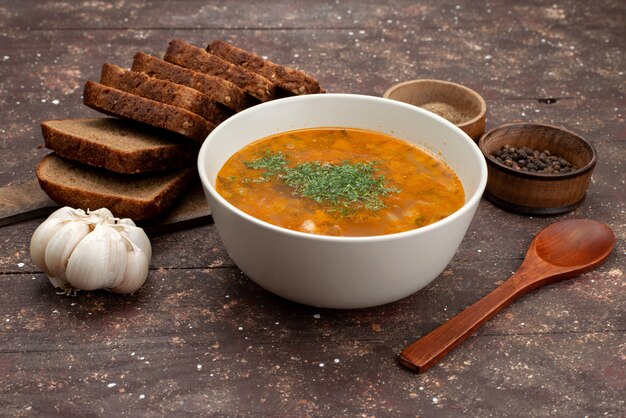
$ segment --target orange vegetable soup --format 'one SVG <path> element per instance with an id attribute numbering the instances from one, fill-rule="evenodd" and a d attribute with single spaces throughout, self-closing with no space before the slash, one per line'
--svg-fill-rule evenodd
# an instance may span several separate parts
<path id="1" fill-rule="evenodd" d="M 464 191 L 456 174 L 441 160 L 412 144 L 385 134 L 365 130 L 345 128 L 317 128 L 292 131 L 275 135 L 253 142 L 232 156 L 220 170 L 216 184 L 217 191 L 234 206 L 254 217 L 278 226 L 309 233 L 337 236 L 368 236 L 390 234 L 422 227 L 448 216 L 464 204 Z"/>

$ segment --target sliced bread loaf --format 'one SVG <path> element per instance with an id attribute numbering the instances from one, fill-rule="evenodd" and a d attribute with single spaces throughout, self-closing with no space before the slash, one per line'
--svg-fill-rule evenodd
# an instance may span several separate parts
<path id="1" fill-rule="evenodd" d="M 42 188 L 52 200 L 61 205 L 65 205 L 85 210 L 106 207 L 117 217 L 126 217 L 136 220 L 152 219 L 159 216 L 178 198 L 195 175 L 195 168 L 190 168 L 166 173 L 125 175 L 91 167 L 84 164 L 62 158 L 52 153 L 44 157 L 37 166 L 36 175 Z"/>
<path id="2" fill-rule="evenodd" d="M 265 102 L 276 98 L 276 86 L 269 80 L 258 74 L 226 61 L 210 53 L 203 49 L 179 40 L 172 40 L 169 45 L 164 57 L 166 61 L 200 72 L 223 78 L 235 84 L 247 93 L 259 100 Z"/>
<path id="3" fill-rule="evenodd" d="M 297 95 L 308 94 L 323 93 L 318 81 L 311 75 L 303 71 L 274 63 L 259 56 L 251 52 L 241 49 L 221 40 L 215 40 L 208 45 L 207 49 L 210 53 L 219 57 L 231 63 L 242 67 L 261 75 L 271 81 L 279 88 L 291 94 Z"/>
<path id="4" fill-rule="evenodd" d="M 207 136 L 215 127 L 213 123 L 196 114 L 181 108 L 159 102 L 91 81 L 87 81 L 84 87 L 83 96 L 84 104 L 103 113 L 137 121 L 180 134 L 202 143 Z"/>
<path id="5" fill-rule="evenodd" d="M 102 68 L 100 83 L 120 90 L 163 103 L 182 108 L 197 114 L 214 123 L 218 124 L 232 115 L 207 96 L 194 89 L 167 80 L 163 80 L 151 77 L 144 73 L 124 69 L 116 65 L 105 63 Z"/>
<path id="6" fill-rule="evenodd" d="M 142 72 L 152 77 L 164 80 L 168 80 L 197 90 L 206 95 L 210 98 L 237 112 L 253 105 L 254 103 L 244 91 L 234 84 L 229 81 L 222 78 L 198 72 L 160 59 L 144 53 L 138 52 L 134 57 L 132 68 L 133 71 Z"/>
<path id="7" fill-rule="evenodd" d="M 121 173 L 141 173 L 160 170 L 176 169 L 194 166 L 198 148 L 196 144 L 173 133 L 127 120 L 112 118 L 91 118 L 89 119 L 70 119 L 42 121 L 41 126 L 45 146 L 61 156 L 95 166 Z"/>

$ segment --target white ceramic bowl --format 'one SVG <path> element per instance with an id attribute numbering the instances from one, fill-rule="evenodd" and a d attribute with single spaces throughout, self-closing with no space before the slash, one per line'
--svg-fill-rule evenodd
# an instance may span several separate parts
<path id="1" fill-rule="evenodd" d="M 384 98 L 346 94 L 320 94 L 285 98 L 258 105 L 232 116 L 216 128 L 203 143 L 198 156 L 199 175 L 218 231 L 225 248 L 235 263 L 248 277 L 267 290 L 290 300 L 319 307 L 348 309 L 376 306 L 401 299 L 421 289 L 437 277 L 449 263 L 461 242 L 473 217 L 486 184 L 487 170 L 485 161 L 477 145 L 459 128 L 442 118 L 412 105 Z M 458 174 L 467 196 L 464 206 L 449 216 L 435 223 L 415 230 L 389 235 L 365 237 L 337 237 L 308 234 L 281 228 L 257 219 L 237 209 L 215 191 L 215 181 L 220 168 L 237 150 L 254 141 L 280 132 L 313 127 L 352 127 L 383 132 L 419 145 L 443 159 Z"/>

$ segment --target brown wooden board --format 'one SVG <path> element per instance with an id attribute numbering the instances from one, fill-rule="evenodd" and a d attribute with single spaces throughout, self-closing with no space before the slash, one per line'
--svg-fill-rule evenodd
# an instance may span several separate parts
<path id="1" fill-rule="evenodd" d="M 60 207 L 50 199 L 40 187 L 36 178 L 15 184 L 10 184 L 0 188 L 0 227 L 25 220 L 48 215 Z M 200 183 L 197 179 L 171 207 L 161 216 L 157 219 L 141 222 L 139 225 L 152 232 L 164 232 L 198 226 L 211 221 L 211 214 Z"/>
<path id="2" fill-rule="evenodd" d="M 626 156 L 625 75 L 626 3 L 620 0 L 499 2 L 445 1 L 272 1 L 48 2 L 7 0 L 0 8 L 0 188 L 34 179 L 34 166 L 45 153 L 38 123 L 44 119 L 98 116 L 81 103 L 82 87 L 86 79 L 97 79 L 103 62 L 129 67 L 137 50 L 160 56 L 174 37 L 201 46 L 218 37 L 282 64 L 298 67 L 315 75 L 326 90 L 381 96 L 393 83 L 418 78 L 436 78 L 464 84 L 480 93 L 488 101 L 487 129 L 509 122 L 522 121 L 560 125 L 585 137 L 597 148 L 598 161 L 586 199 L 574 212 L 554 217 L 527 217 L 506 212 L 483 200 L 459 250 L 441 276 L 423 290 L 399 302 L 372 309 L 352 311 L 320 310 L 287 302 L 254 285 L 230 260 L 213 223 L 166 233 L 148 231 L 154 251 L 147 284 L 131 297 L 91 291 L 72 298 L 59 296 L 28 256 L 30 237 L 43 218 L 29 219 L 0 227 L 0 416 L 418 416 L 422 417 L 545 416 L 626 416 L 624 346 L 626 338 L 625 255 Z M 425 374 L 416 376 L 397 365 L 398 352 L 492 290 L 518 267 L 532 235 L 555 220 L 588 217 L 608 224 L 619 238 L 615 251 L 603 266 L 576 279 L 552 285 L 529 294 L 507 308 Z"/>

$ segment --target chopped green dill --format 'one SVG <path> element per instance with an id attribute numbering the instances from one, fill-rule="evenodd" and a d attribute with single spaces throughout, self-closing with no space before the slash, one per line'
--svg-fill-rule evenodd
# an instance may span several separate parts
<path id="1" fill-rule="evenodd" d="M 280 152 L 273 154 L 268 150 L 266 150 L 264 155 L 256 160 L 242 162 L 249 168 L 256 169 L 256 170 L 260 169 L 264 170 L 261 176 L 254 180 L 246 179 L 243 181 L 248 182 L 250 181 L 255 182 L 266 182 L 272 177 L 282 172 L 284 167 L 287 163 L 284 155 Z"/>
<path id="2" fill-rule="evenodd" d="M 265 170 L 258 179 L 252 181 L 266 181 L 275 176 L 292 188 L 295 195 L 311 199 L 318 203 L 330 205 L 332 211 L 337 211 L 344 215 L 363 209 L 376 211 L 386 207 L 382 198 L 391 193 L 398 193 L 401 189 L 386 185 L 387 180 L 384 175 L 375 176 L 377 162 L 360 162 L 352 163 L 345 161 L 340 164 L 333 164 L 318 162 L 306 162 L 293 167 L 287 167 L 287 161 L 282 153 L 272 154 L 267 150 L 265 155 L 257 160 L 243 162 L 249 168 Z"/>

